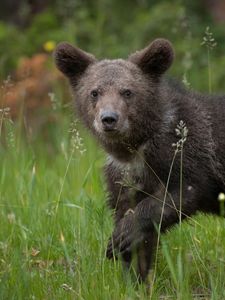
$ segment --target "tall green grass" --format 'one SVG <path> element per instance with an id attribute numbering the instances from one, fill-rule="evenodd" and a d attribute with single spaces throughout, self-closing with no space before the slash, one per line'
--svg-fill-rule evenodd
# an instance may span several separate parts
<path id="1" fill-rule="evenodd" d="M 72 131 L 67 119 L 54 127 L 55 138 L 51 141 L 38 138 L 32 142 L 26 141 L 21 135 L 21 130 L 17 131 L 17 126 L 12 127 L 4 134 L 11 135 L 11 144 L 6 138 L 4 143 L 1 147 L 0 164 L 0 299 L 147 299 L 164 299 L 208 299 L 225 299 L 225 220 L 217 217 L 200 215 L 173 228 L 167 235 L 162 236 L 157 257 L 155 278 L 151 294 L 146 290 L 144 286 L 140 286 L 123 270 L 120 261 L 107 261 L 104 254 L 107 241 L 112 229 L 112 221 L 111 214 L 106 205 L 105 186 L 101 170 L 104 160 L 104 154 L 96 144 L 79 128 Z M 82 141 L 77 140 L 73 141 L 72 136 L 77 136 L 77 130 Z"/>

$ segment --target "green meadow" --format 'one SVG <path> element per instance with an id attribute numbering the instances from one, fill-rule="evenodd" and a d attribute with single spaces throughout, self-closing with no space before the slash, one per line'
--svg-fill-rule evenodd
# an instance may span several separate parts
<path id="1" fill-rule="evenodd" d="M 53 67 L 52 53 L 57 43 L 64 40 L 96 55 L 96 57 L 125 58 L 132 52 L 144 47 L 155 38 L 162 37 L 169 39 L 174 46 L 176 58 L 168 74 L 181 80 L 187 88 L 205 92 L 225 92 L 225 58 L 224 19 L 219 20 L 214 11 L 222 11 L 215 0 L 210 8 L 207 1 L 126 0 L 70 1 L 48 0 L 44 1 L 6 0 L 1 2 L 0 21 L 0 300 L 56 300 L 60 299 L 91 300 L 131 300 L 135 299 L 184 300 L 200 299 L 225 300 L 225 219 L 217 216 L 199 214 L 174 227 L 166 234 L 160 236 L 154 263 L 147 287 L 137 283 L 134 268 L 129 272 L 125 271 L 120 261 L 110 261 L 105 258 L 105 251 L 113 226 L 112 213 L 106 205 L 107 192 L 102 170 L 106 155 L 74 116 L 67 85 Z M 221 200 L 221 214 L 225 204 Z M 14 2 L 14 9 L 9 7 L 10 2 Z"/>
<path id="2" fill-rule="evenodd" d="M 139 285 L 133 276 L 124 271 L 119 261 L 108 261 L 104 254 L 108 239 L 112 229 L 111 213 L 106 205 L 105 185 L 101 170 L 104 162 L 104 154 L 82 129 L 76 128 L 71 129 L 68 116 L 62 127 L 55 128 L 57 137 L 51 146 L 42 139 L 29 142 L 20 137 L 19 132 L 11 128 L 10 135 L 6 131 L 6 145 L 1 148 L 0 169 L 0 291 L 0 299 L 142 299 L 225 299 L 225 219 L 213 216 L 199 215 L 177 226 L 161 237 L 161 242 L 157 250 L 157 260 L 150 276 L 151 290 Z"/>

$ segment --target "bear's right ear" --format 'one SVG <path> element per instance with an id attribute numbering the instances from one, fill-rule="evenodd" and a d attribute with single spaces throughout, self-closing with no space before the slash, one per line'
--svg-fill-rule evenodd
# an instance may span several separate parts
<path id="1" fill-rule="evenodd" d="M 95 57 L 92 55 L 80 49 L 73 46 L 66 42 L 61 42 L 63 43 L 58 44 L 54 52 L 54 57 L 56 65 L 60 71 L 70 79 L 78 77 L 85 71 L 88 66 L 96 61 Z"/>
<path id="2" fill-rule="evenodd" d="M 171 44 L 168 40 L 164 39 L 155 39 L 150 45 L 143 49 L 129 56 L 129 60 L 137 65 L 141 68 L 143 72 L 157 77 L 164 73 L 171 65 L 173 61 L 174 57 L 174 53 L 173 48 Z"/>

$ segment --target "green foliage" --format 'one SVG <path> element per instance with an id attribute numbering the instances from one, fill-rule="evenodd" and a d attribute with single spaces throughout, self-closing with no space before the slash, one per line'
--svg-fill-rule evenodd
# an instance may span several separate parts
<path id="1" fill-rule="evenodd" d="M 48 11 L 45 12 L 36 16 L 33 21 L 31 27 L 27 28 L 25 35 L 26 35 L 27 41 L 29 47 L 26 50 L 26 55 L 31 55 L 36 52 L 38 51 L 42 51 L 43 47 L 42 49 L 44 43 L 49 40 L 54 40 L 58 38 L 63 38 L 63 34 L 60 32 L 59 25 L 57 18 L 55 15 Z"/>
<path id="2" fill-rule="evenodd" d="M 157 37 L 164 37 L 170 39 L 174 45 L 176 53 L 176 60 L 171 70 L 171 74 L 181 79 L 185 75 L 192 89 L 208 90 L 208 64 L 207 51 L 201 45 L 205 30 L 209 25 L 214 35 L 217 45 L 211 55 L 211 67 L 213 75 L 210 81 L 214 92 L 223 90 L 224 74 L 225 63 L 223 50 L 225 45 L 223 25 L 213 25 L 212 21 L 203 8 L 202 4 L 183 0 L 170 1 L 113 1 L 103 0 L 95 2 L 89 1 L 68 1 L 64 3 L 60 1 L 52 1 L 48 9 L 33 18 L 31 24 L 22 30 L 4 23 L 0 23 L 0 71 L 4 79 L 15 67 L 18 60 L 21 56 L 30 56 L 37 52 L 44 51 L 43 45 L 48 41 L 58 42 L 65 40 L 75 44 L 84 49 L 93 53 L 98 57 L 126 57 L 130 52 L 145 46 L 150 41 Z"/>
<path id="3" fill-rule="evenodd" d="M 23 35 L 14 27 L 1 22 L 0 23 L 0 74 L 2 74 L 1 78 L 3 79 L 3 78 L 7 77 L 6 75 L 10 70 L 12 71 L 15 67 L 19 57 L 21 56 L 22 49 L 21 48 L 21 44 L 23 40 Z"/>

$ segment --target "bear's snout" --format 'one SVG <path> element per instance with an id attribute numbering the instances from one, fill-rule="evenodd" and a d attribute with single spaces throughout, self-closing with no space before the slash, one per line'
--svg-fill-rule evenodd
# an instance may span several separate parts
<path id="1" fill-rule="evenodd" d="M 103 127 L 104 131 L 111 131 L 116 129 L 117 122 L 119 118 L 119 116 L 116 112 L 110 111 L 103 111 L 100 117 Z"/>

